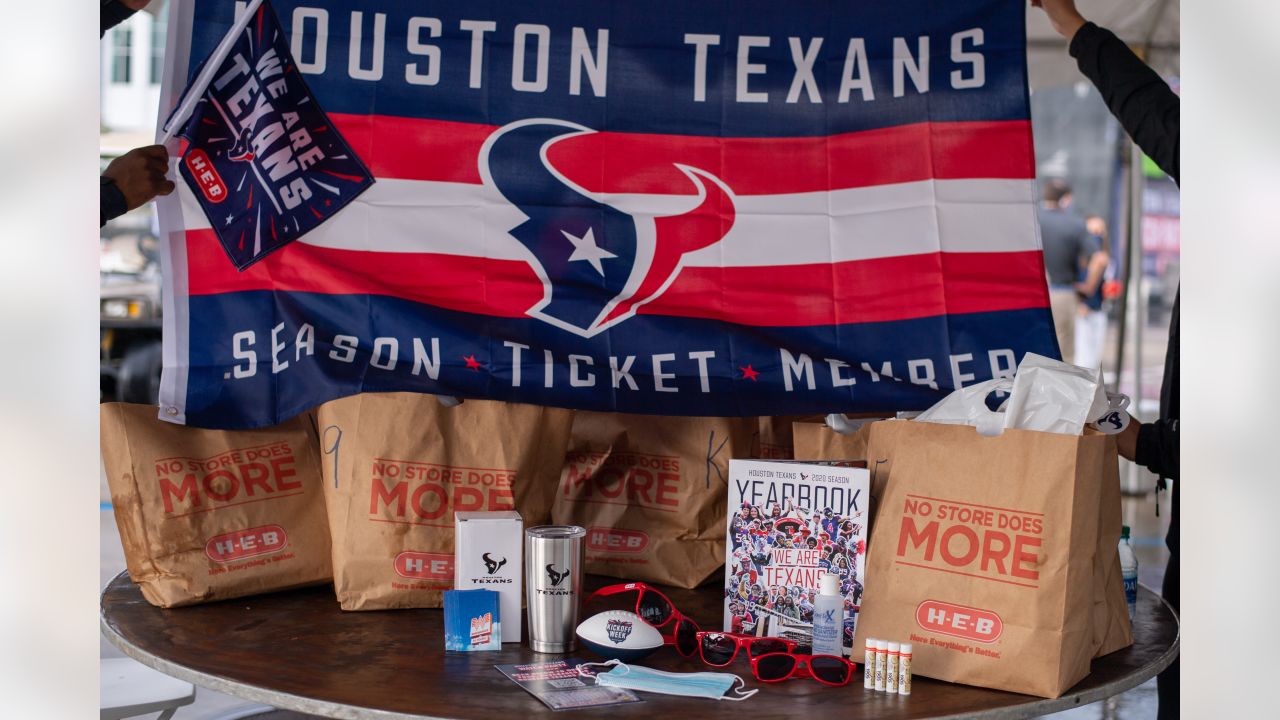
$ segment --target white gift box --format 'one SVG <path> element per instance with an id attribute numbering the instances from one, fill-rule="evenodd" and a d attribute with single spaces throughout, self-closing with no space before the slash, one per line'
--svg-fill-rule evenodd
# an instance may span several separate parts
<path id="1" fill-rule="evenodd" d="M 523 520 L 517 511 L 471 512 L 455 512 L 455 589 L 485 589 L 499 592 L 502 642 L 520 642 L 522 615 L 522 552 Z"/>

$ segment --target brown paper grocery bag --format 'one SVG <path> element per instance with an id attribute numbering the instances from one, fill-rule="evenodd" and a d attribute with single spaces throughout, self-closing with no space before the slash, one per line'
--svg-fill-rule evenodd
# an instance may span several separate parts
<path id="1" fill-rule="evenodd" d="M 1094 600 L 1094 640 L 1098 647 L 1094 656 L 1102 656 L 1133 645 L 1132 631 L 1123 585 L 1122 573 L 1117 548 L 1122 529 L 1121 493 L 1115 440 L 1113 436 L 1107 436 L 1099 508 L 1098 548 L 1095 565 Z"/>
<path id="2" fill-rule="evenodd" d="M 822 423 L 798 422 L 793 424 L 793 436 L 795 457 L 802 460 L 836 460 L 865 459 L 870 428 L 870 424 L 864 425 L 851 433 L 839 433 Z"/>
<path id="3" fill-rule="evenodd" d="M 210 430 L 176 425 L 159 420 L 155 406 L 109 403 L 100 406 L 102 455 L 128 571 L 148 602 L 161 607 L 174 607 L 322 583 L 331 579 L 330 550 L 318 464 L 319 452 L 314 427 L 306 414 L 274 427 L 241 431 Z"/>
<path id="4" fill-rule="evenodd" d="M 753 459 L 787 460 L 796 458 L 794 447 L 793 425 L 800 423 L 822 423 L 824 415 L 799 415 L 797 416 L 764 416 L 757 418 L 757 425 L 753 435 L 751 449 L 745 457 Z"/>
<path id="5" fill-rule="evenodd" d="M 873 425 L 869 447 L 884 490 L 869 549 L 867 577 L 855 647 L 869 637 L 886 637 L 914 643 L 914 671 L 938 679 L 1055 698 L 1085 676 L 1099 647 L 1095 631 L 1095 566 L 1099 549 L 1100 500 L 1109 440 L 1099 435 L 1076 436 L 1015 430 L 988 439 L 967 426 L 892 421 Z"/>
<path id="6" fill-rule="evenodd" d="M 793 426 L 793 433 L 796 458 L 803 461 L 818 460 L 867 460 L 870 456 L 868 452 L 868 443 L 873 422 L 861 426 L 851 433 L 839 433 L 833 430 L 824 423 L 796 422 Z M 873 465 L 869 461 L 866 466 L 872 469 L 872 481 L 868 503 L 868 521 L 873 525 L 884 483 L 877 483 Z"/>
<path id="7" fill-rule="evenodd" d="M 318 409 L 325 497 L 332 535 L 335 592 L 343 610 L 440 607 L 443 591 L 453 588 L 454 511 L 518 510 L 527 527 L 547 522 L 573 415 L 569 410 L 471 399 L 456 407 L 443 407 L 434 396 L 411 393 L 359 394 L 326 403 Z"/>
<path id="8" fill-rule="evenodd" d="M 709 418 L 650 416 L 581 412 L 575 416 L 572 437 L 552 509 L 553 522 L 587 527 L 586 564 L 587 572 L 693 588 L 717 573 L 725 561 L 728 460 L 749 453 L 755 418 Z"/>
<path id="9" fill-rule="evenodd" d="M 1124 594 L 1118 554 L 1113 550 L 1118 542 L 1122 524 L 1118 468 L 1114 438 L 1106 444 L 1101 470 L 1103 475 L 1100 487 L 1098 547 L 1094 568 L 1093 643 L 1096 647 L 1095 658 L 1132 645 L 1132 634 Z M 898 444 L 909 438 L 913 425 L 907 421 L 876 422 L 859 429 L 867 446 L 867 454 L 872 472 L 872 514 L 874 527 L 875 512 L 879 507 L 878 501 L 890 479 L 892 464 Z M 853 435 L 838 436 L 826 427 L 822 435 L 809 428 L 796 430 L 797 450 L 803 446 L 807 436 L 849 438 Z M 839 444 L 823 451 L 835 454 L 845 451 Z M 1097 434 L 1090 430 L 1086 430 L 1091 435 Z"/>
<path id="10" fill-rule="evenodd" d="M 796 460 L 829 460 L 866 459 L 871 428 L 876 422 L 886 419 L 880 414 L 845 415 L 848 420 L 858 424 L 853 431 L 845 433 L 834 430 L 826 424 L 825 418 L 799 420 L 793 424 L 792 436 Z"/>

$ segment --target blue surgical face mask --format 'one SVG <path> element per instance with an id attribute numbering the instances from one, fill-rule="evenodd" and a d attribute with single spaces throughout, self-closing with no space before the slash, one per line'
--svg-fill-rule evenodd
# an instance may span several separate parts
<path id="1" fill-rule="evenodd" d="M 689 697 L 697 697 L 734 701 L 745 700 L 759 690 L 741 691 L 745 684 L 738 676 L 726 673 L 708 672 L 676 673 L 661 671 L 641 666 L 621 664 L 617 659 L 604 663 L 585 663 L 579 666 L 579 673 L 584 674 L 587 666 L 614 666 L 609 672 L 598 673 L 595 677 L 599 685 L 618 687 L 637 691 Z M 725 696 L 733 688 L 735 695 Z"/>

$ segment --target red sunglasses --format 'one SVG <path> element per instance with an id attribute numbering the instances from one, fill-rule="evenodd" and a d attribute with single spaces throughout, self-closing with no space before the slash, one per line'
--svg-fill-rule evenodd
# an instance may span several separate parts
<path id="1" fill-rule="evenodd" d="M 748 658 L 754 659 L 763 655 L 775 653 L 791 653 L 797 648 L 797 642 L 775 637 L 760 637 L 737 633 L 702 631 L 696 634 L 700 656 L 705 664 L 718 667 L 726 666 L 732 662 L 741 648 L 746 647 Z"/>
<path id="2" fill-rule="evenodd" d="M 820 683 L 830 686 L 841 686 L 847 684 L 855 672 L 856 666 L 844 658 L 831 655 L 812 655 L 785 653 L 770 653 L 755 658 L 750 662 L 754 676 L 762 682 L 779 682 L 794 677 L 809 677 Z"/>
<path id="3" fill-rule="evenodd" d="M 633 582 L 624 584 L 610 585 L 595 591 L 588 598 L 588 604 L 597 597 L 604 597 L 634 591 L 638 593 L 634 612 L 650 625 L 660 629 L 674 622 L 674 634 L 670 637 L 664 636 L 664 644 L 674 645 L 679 653 L 685 657 L 692 656 L 697 650 L 697 635 L 701 630 L 696 623 L 678 611 L 673 604 L 664 594 L 642 582 Z"/>

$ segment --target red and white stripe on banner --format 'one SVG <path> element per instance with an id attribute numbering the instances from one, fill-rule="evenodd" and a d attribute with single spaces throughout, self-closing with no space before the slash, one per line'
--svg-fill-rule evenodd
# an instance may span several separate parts
<path id="1" fill-rule="evenodd" d="M 665 293 L 640 309 L 641 314 L 708 318 L 753 325 L 799 326 L 899 320 L 945 314 L 1045 307 L 1047 299 L 1033 208 L 1034 184 L 1027 122 L 923 123 L 823 138 L 715 138 L 597 132 L 553 143 L 546 155 L 558 171 L 600 200 L 640 218 L 681 214 L 698 204 L 694 186 L 675 166 L 676 162 L 715 173 L 736 194 L 734 226 L 720 242 L 685 256 L 682 270 Z M 374 186 L 331 220 L 298 242 L 239 274 L 228 262 L 186 187 L 181 188 L 188 231 L 189 292 L 194 295 L 251 290 L 386 294 L 453 310 L 519 318 L 543 297 L 543 287 L 525 260 L 527 253 L 509 233 L 525 216 L 482 182 L 477 163 L 481 145 L 495 127 L 414 119 L 333 114 L 332 120 L 378 178 Z M 1009 136 L 1027 137 L 1025 154 L 995 148 L 1022 147 Z"/>

